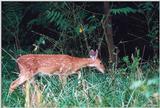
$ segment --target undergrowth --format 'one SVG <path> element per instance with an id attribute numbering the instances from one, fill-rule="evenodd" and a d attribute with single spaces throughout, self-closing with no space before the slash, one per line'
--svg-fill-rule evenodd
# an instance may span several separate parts
<path id="1" fill-rule="evenodd" d="M 157 107 L 160 103 L 160 99 L 159 82 L 160 80 L 158 76 L 159 72 L 158 67 L 158 60 L 154 60 L 140 65 L 139 55 L 134 55 L 136 56 L 132 56 L 132 60 L 129 60 L 128 57 L 124 57 L 121 61 L 124 65 L 122 65 L 118 68 L 113 67 L 111 70 L 106 70 L 106 73 L 103 74 L 92 68 L 81 69 L 82 75 L 81 79 L 79 84 L 78 82 L 77 75 L 72 75 L 68 77 L 67 83 L 63 89 L 59 80 L 58 76 L 51 76 L 51 77 L 43 75 L 39 75 L 35 77 L 35 81 L 38 86 L 42 94 L 40 100 L 40 107 L 64 107 L 68 106 L 77 107 Z M 15 61 L 11 60 L 10 56 L 3 54 L 2 59 L 2 107 L 24 107 L 25 103 L 25 93 L 22 86 L 18 87 L 11 95 L 8 95 L 9 86 L 13 80 L 15 80 L 18 76 L 16 68 L 15 70 L 16 65 Z M 32 85 L 31 86 L 30 90 L 33 94 L 35 91 Z"/>

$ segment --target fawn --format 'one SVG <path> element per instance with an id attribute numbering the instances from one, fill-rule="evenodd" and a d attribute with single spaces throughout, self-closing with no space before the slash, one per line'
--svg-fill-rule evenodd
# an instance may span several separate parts
<path id="1" fill-rule="evenodd" d="M 79 71 L 81 68 L 88 67 L 96 67 L 96 69 L 103 73 L 104 73 L 105 68 L 103 64 L 99 58 L 98 57 L 98 50 L 94 51 L 95 50 L 92 50 L 89 52 L 90 58 L 82 58 L 70 56 L 69 55 L 55 54 L 50 55 L 44 54 L 33 54 L 23 55 L 18 58 L 17 61 L 20 72 L 19 77 L 11 83 L 9 90 L 9 93 L 12 93 L 18 86 L 22 84 L 26 81 L 31 79 L 36 75 L 39 73 L 41 73 L 49 75 L 58 75 L 60 79 L 61 80 L 65 79 L 67 76 L 75 73 L 79 74 L 81 72 Z"/>

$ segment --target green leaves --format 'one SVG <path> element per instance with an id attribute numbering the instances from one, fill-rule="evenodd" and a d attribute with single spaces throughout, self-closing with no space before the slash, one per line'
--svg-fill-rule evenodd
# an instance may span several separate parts
<path id="1" fill-rule="evenodd" d="M 144 84 L 144 81 L 138 80 L 140 81 L 135 81 L 131 84 L 130 89 L 136 89 L 140 87 Z"/>
<path id="2" fill-rule="evenodd" d="M 153 79 L 149 79 L 147 83 L 147 85 L 152 85 L 159 84 L 160 79 L 158 78 L 151 78 Z"/>
<path id="3" fill-rule="evenodd" d="M 130 57 L 126 56 L 122 58 L 123 62 L 127 63 L 125 64 L 130 64 L 129 58 Z"/>
<path id="4" fill-rule="evenodd" d="M 63 17 L 63 15 L 61 15 L 61 13 L 57 11 L 49 11 L 46 17 L 48 20 L 49 18 L 49 22 L 52 22 L 57 20 L 60 21 L 58 19 L 61 17 Z"/>
<path id="5" fill-rule="evenodd" d="M 45 44 L 45 38 L 44 37 L 40 37 L 39 40 L 36 41 L 37 46 L 38 45 L 43 44 Z"/>
<path id="6" fill-rule="evenodd" d="M 138 9 L 139 8 L 145 11 L 151 11 L 154 7 L 153 3 L 149 2 L 145 2 L 147 3 L 142 3 L 138 5 Z"/>
<path id="7" fill-rule="evenodd" d="M 135 13 L 136 11 L 137 10 L 130 7 L 125 7 L 123 8 L 112 8 L 111 10 L 111 14 L 115 15 L 122 14 L 123 14 L 127 15 L 131 13 Z"/>
<path id="8" fill-rule="evenodd" d="M 64 14 L 60 13 L 62 12 L 51 10 L 53 11 L 46 10 L 43 15 L 35 19 L 32 20 L 27 24 L 30 25 L 36 24 L 39 25 L 43 24 L 41 25 L 55 24 L 56 25 L 58 29 L 63 30 L 68 30 L 66 29 L 70 26 L 65 17 Z"/>
<path id="9" fill-rule="evenodd" d="M 142 17 L 145 17 L 145 22 L 147 26 L 148 31 L 147 35 L 150 39 L 150 43 L 155 50 L 157 50 L 159 45 L 158 44 L 159 24 L 158 14 L 159 12 L 159 6 L 157 2 L 157 4 L 152 2 L 147 2 L 143 3 L 140 3 L 137 5 L 138 9 L 137 9 L 140 14 L 144 16 Z"/>
<path id="10" fill-rule="evenodd" d="M 60 13 L 62 12 L 56 11 L 47 11 L 47 15 L 45 16 L 47 20 L 51 23 L 55 23 L 58 28 L 60 29 L 67 30 L 67 29 L 69 26 L 65 17 L 64 14 Z"/>
<path id="11" fill-rule="evenodd" d="M 142 94 L 148 98 L 154 95 L 154 93 L 158 93 L 160 91 L 156 91 L 158 90 L 158 87 L 160 79 L 156 77 L 151 79 L 144 81 L 146 80 L 140 80 L 132 82 L 131 87 L 130 85 L 130 89 L 133 89 L 131 90 L 136 89 L 137 91 L 138 92 Z"/>

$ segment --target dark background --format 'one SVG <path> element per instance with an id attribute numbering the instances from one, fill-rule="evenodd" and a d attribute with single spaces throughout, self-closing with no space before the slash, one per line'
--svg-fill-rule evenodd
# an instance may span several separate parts
<path id="1" fill-rule="evenodd" d="M 153 56 L 159 51 L 155 51 L 155 50 L 150 42 L 151 38 L 147 37 L 148 30 L 146 22 L 144 16 L 138 13 L 133 13 L 135 14 L 130 13 L 132 14 L 124 15 L 125 14 L 112 15 L 112 21 L 113 37 L 115 46 L 116 46 L 120 49 L 119 57 L 122 57 L 127 55 L 129 56 L 133 53 L 135 52 L 135 48 L 139 48 L 141 52 L 141 56 L 143 56 L 143 59 L 147 60 L 154 57 Z M 31 32 L 33 30 L 39 33 L 45 34 L 46 35 L 53 39 L 58 40 L 59 38 L 59 32 L 54 24 L 49 24 L 48 28 L 44 27 L 43 25 L 33 25 L 31 29 L 28 29 L 27 26 L 28 22 L 36 18 L 43 12 L 36 6 L 40 6 L 44 4 L 41 3 L 33 2 L 21 2 L 22 5 L 27 8 L 28 6 L 33 5 L 30 9 L 26 11 L 19 25 L 20 30 L 22 35 L 23 31 L 27 31 L 25 35 L 21 36 L 19 36 L 19 42 L 22 49 L 26 49 L 33 50 L 34 46 L 30 46 L 39 38 L 35 36 L 34 37 L 35 33 Z M 91 12 L 90 15 L 94 15 L 98 17 L 99 17 L 96 13 L 100 14 L 104 14 L 103 2 L 85 2 L 85 9 Z M 5 35 L 7 31 L 3 28 L 2 29 L 2 47 L 5 47 L 9 45 L 15 44 L 15 40 L 12 36 L 8 42 L 7 38 L 7 34 L 5 37 Z M 120 8 L 122 7 L 129 6 L 133 8 L 136 8 L 136 4 L 140 3 L 138 2 L 113 2 L 113 8 Z M 105 59 L 109 58 L 105 55 L 109 54 L 107 52 L 106 46 L 101 46 L 101 54 L 104 59 Z M 76 44 L 82 44 L 75 40 L 71 41 L 68 40 L 68 46 L 71 51 L 72 47 Z M 44 49 L 50 48 L 48 47 L 52 43 L 48 42 L 44 45 L 40 46 Z M 84 5 L 84 2 L 76 2 L 72 4 L 74 4 L 81 7 Z M 155 11 L 154 18 L 158 18 L 159 14 L 158 11 Z M 2 9 L 5 9 L 6 5 L 5 3 L 2 3 Z M 87 24 L 88 23 L 86 19 L 84 17 L 83 22 Z M 152 4 L 157 7 L 157 5 L 156 1 Z M 91 45 L 95 50 L 97 46 Z M 5 25 L 4 21 L 3 23 L 2 21 L 2 25 Z M 48 29 L 49 28 L 53 29 L 52 30 Z M 2 14 L 2 18 L 3 20 L 3 16 Z M 72 54 L 75 55 L 77 54 Z"/>

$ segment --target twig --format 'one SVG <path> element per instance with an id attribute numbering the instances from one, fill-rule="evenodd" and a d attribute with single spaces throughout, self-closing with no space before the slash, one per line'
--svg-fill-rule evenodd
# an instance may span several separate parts
<path id="1" fill-rule="evenodd" d="M 100 15 L 104 15 L 105 14 L 94 12 L 90 11 L 85 9 L 80 6 L 76 5 L 78 7 L 87 12 L 94 14 Z"/>
<path id="2" fill-rule="evenodd" d="M 125 55 L 126 57 L 126 54 L 125 43 L 121 43 L 123 44 L 123 47 Z"/>
<path id="3" fill-rule="evenodd" d="M 83 33 L 85 42 L 87 49 L 88 53 L 90 50 L 90 48 L 87 40 L 87 36 L 85 32 L 83 30 L 82 33 Z M 82 27 L 85 27 L 81 24 L 82 29 L 85 29 Z"/>
<path id="4" fill-rule="evenodd" d="M 145 51 L 145 46 L 146 48 L 145 44 L 143 50 L 142 54 L 141 63 L 140 64 L 142 64 L 143 59 Z M 142 66 L 143 65 L 141 65 L 141 66 Z"/>
<path id="5" fill-rule="evenodd" d="M 131 100 L 133 97 L 133 95 L 136 89 L 134 89 L 131 95 L 127 105 L 126 108 L 128 108 L 129 104 L 130 104 Z"/>
<path id="6" fill-rule="evenodd" d="M 147 36 L 140 37 L 130 33 L 127 33 L 130 35 L 137 38 L 137 39 L 141 39 L 146 41 L 149 42 L 147 40 L 142 37 L 146 37 Z"/>
<path id="7" fill-rule="evenodd" d="M 10 54 L 4 49 L 2 47 L 2 50 L 10 56 L 13 60 L 17 62 L 16 58 L 14 57 Z"/>

